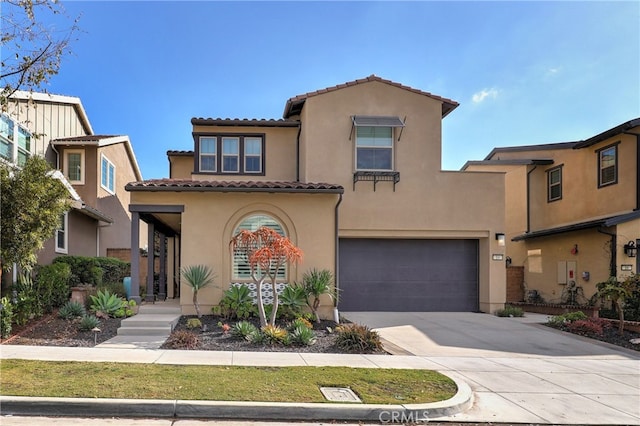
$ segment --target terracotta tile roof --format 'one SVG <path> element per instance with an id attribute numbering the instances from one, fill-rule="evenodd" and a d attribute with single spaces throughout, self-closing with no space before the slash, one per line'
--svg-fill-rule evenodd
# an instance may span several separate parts
<path id="1" fill-rule="evenodd" d="M 309 183 L 282 181 L 200 181 L 185 179 L 153 179 L 151 180 L 133 182 L 126 185 L 125 189 L 128 191 L 146 191 L 150 192 L 157 191 L 183 192 L 187 191 L 196 192 L 288 192 L 313 193 L 343 193 L 344 189 L 340 185 L 324 183 Z"/>
<path id="2" fill-rule="evenodd" d="M 442 102 L 442 117 L 444 117 L 459 105 L 459 103 L 450 99 L 445 98 L 417 89 L 384 79 L 372 74 L 371 76 L 361 79 L 359 79 L 334 86 L 310 92 L 293 97 L 288 100 L 285 106 L 283 117 L 287 118 L 300 112 L 304 103 L 307 98 L 330 92 L 368 82 L 375 81 L 388 84 L 396 87 L 429 97 Z"/>
<path id="3" fill-rule="evenodd" d="M 194 155 L 194 151 L 192 150 L 168 150 L 166 154 L 168 155 L 166 156 L 192 156 Z"/>
<path id="4" fill-rule="evenodd" d="M 241 119 L 237 118 L 203 118 L 201 117 L 197 118 L 195 117 L 191 119 L 191 125 L 206 125 L 229 126 L 244 126 L 267 127 L 299 127 L 299 121 L 295 120 L 281 119 L 251 119 L 245 118 Z"/>

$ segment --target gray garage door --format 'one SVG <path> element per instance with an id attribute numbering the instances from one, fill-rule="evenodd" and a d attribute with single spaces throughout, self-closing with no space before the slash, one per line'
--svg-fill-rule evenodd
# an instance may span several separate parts
<path id="1" fill-rule="evenodd" d="M 398 311 L 413 312 L 440 311 L 478 311 L 478 240 L 404 240 L 370 239 L 340 239 L 339 271 L 340 299 L 339 308 L 343 311 Z"/>

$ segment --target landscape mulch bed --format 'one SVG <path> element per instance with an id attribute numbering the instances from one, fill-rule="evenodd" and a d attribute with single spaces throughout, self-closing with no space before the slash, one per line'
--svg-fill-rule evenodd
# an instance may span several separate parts
<path id="1" fill-rule="evenodd" d="M 633 350 L 640 351 L 640 344 L 635 344 L 631 343 L 631 340 L 640 338 L 640 333 L 624 330 L 623 334 L 621 335 L 616 327 L 604 327 L 602 336 L 594 333 L 573 333 L 574 334 L 579 335 L 611 344 Z M 548 325 L 549 327 L 572 333 L 565 327 L 552 327 Z"/>

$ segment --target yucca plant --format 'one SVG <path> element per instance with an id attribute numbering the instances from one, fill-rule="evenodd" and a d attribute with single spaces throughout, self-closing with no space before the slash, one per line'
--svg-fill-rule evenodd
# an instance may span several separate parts
<path id="1" fill-rule="evenodd" d="M 181 275 L 185 282 L 193 289 L 193 303 L 198 318 L 202 317 L 198 301 L 198 291 L 213 283 L 215 275 L 209 267 L 205 265 L 189 265 L 181 269 Z"/>
<path id="2" fill-rule="evenodd" d="M 320 297 L 325 294 L 329 296 L 332 300 L 335 296 L 335 292 L 332 284 L 333 280 L 332 274 L 328 269 L 319 270 L 314 268 L 310 271 L 303 274 L 303 281 L 302 286 L 306 294 L 307 303 L 315 316 L 317 323 L 320 323 L 320 318 L 318 313 L 318 309 L 320 304 Z"/>

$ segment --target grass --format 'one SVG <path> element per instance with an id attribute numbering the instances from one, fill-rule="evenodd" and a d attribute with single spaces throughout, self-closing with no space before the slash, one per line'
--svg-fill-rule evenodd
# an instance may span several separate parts
<path id="1" fill-rule="evenodd" d="M 205 366 L 80 362 L 56 362 L 6 359 L 1 362 L 0 369 L 0 387 L 3 395 L 57 397 L 167 399 L 196 400 L 285 402 L 327 402 L 319 391 L 320 386 L 350 387 L 366 404 L 425 403 L 439 401 L 452 397 L 457 390 L 454 382 L 445 376 L 429 370 L 389 369 L 374 369 L 339 367 L 263 367 Z"/>

